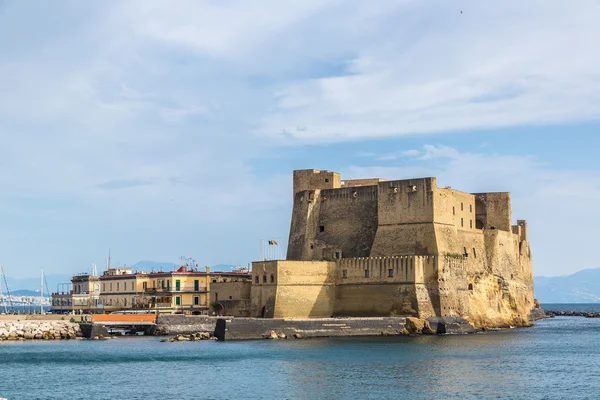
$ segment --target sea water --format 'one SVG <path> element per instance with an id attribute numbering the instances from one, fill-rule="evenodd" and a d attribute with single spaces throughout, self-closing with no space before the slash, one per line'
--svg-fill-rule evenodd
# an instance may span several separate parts
<path id="1" fill-rule="evenodd" d="M 0 342 L 0 397 L 11 399 L 341 399 L 435 399 L 439 398 L 516 399 L 600 399 L 600 320 L 577 317 L 558 317 L 537 322 L 534 327 L 469 335 L 311 339 L 307 340 L 268 340 L 233 342 L 214 341 L 162 343 L 155 337 L 125 338 L 107 341 Z"/>

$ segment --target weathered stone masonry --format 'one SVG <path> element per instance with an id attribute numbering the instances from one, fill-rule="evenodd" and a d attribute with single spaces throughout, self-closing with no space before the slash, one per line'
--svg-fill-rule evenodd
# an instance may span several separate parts
<path id="1" fill-rule="evenodd" d="M 342 181 L 338 173 L 329 171 L 303 170 L 294 172 L 294 198 L 287 261 L 259 262 L 253 264 L 252 311 L 255 316 L 276 317 L 385 316 L 413 315 L 427 318 L 433 316 L 461 316 L 480 326 L 488 325 L 527 324 L 528 315 L 533 306 L 532 264 L 526 221 L 520 220 L 512 226 L 510 193 L 487 193 L 469 194 L 452 189 L 437 187 L 435 178 L 388 181 L 373 179 Z"/>

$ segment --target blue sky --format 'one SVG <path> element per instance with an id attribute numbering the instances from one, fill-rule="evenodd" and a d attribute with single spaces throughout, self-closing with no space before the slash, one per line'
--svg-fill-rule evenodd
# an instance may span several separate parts
<path id="1" fill-rule="evenodd" d="M 596 151 L 600 145 L 600 54 L 596 50 L 600 2 L 581 0 L 576 5 L 550 1 L 380 1 L 306 0 L 301 2 L 259 1 L 162 1 L 46 2 L 0 1 L 0 243 L 0 261 L 10 277 L 36 276 L 41 267 L 54 274 L 84 271 L 94 262 L 102 264 L 109 247 L 117 264 L 132 264 L 141 259 L 175 261 L 184 254 L 204 264 L 244 264 L 258 258 L 260 238 L 287 238 L 290 220 L 292 170 L 303 168 L 331 169 L 353 178 L 377 176 L 390 179 L 436 175 L 440 184 L 466 191 L 512 191 L 514 218 L 529 220 L 536 275 L 559 275 L 599 266 L 592 255 L 600 219 L 600 167 Z"/>

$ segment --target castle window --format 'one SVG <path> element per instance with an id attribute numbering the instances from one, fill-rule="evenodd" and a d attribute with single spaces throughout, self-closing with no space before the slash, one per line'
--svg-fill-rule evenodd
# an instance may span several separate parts
<path id="1" fill-rule="evenodd" d="M 325 178 L 325 182 L 328 183 L 329 182 L 329 178 Z"/>
<path id="2" fill-rule="evenodd" d="M 388 269 L 388 277 L 393 277 L 393 269 Z"/>
<path id="3" fill-rule="evenodd" d="M 472 205 L 468 206 L 470 207 L 470 212 L 472 213 L 473 212 L 472 207 Z"/>
<path id="4" fill-rule="evenodd" d="M 454 216 L 455 214 L 455 207 L 452 208 L 453 214 Z"/>
<path id="5" fill-rule="evenodd" d="M 464 227 L 464 220 L 465 219 L 461 218 L 461 227 Z"/>
<path id="6" fill-rule="evenodd" d="M 473 228 L 473 222 L 474 221 L 470 220 L 470 228 Z"/>
<path id="7" fill-rule="evenodd" d="M 473 250 L 473 254 L 475 259 L 477 257 L 476 253 L 476 249 L 474 247 Z"/>
<path id="8" fill-rule="evenodd" d="M 347 278 L 347 270 L 343 269 L 345 270 L 342 270 L 342 276 L 343 278 Z"/>
<path id="9" fill-rule="evenodd" d="M 335 259 L 339 259 L 340 257 L 340 253 L 339 252 L 335 252 Z"/>
<path id="10" fill-rule="evenodd" d="M 273 283 L 274 283 L 275 279 L 274 281 L 274 276 L 272 273 L 270 276 L 270 282 Z"/>
<path id="11" fill-rule="evenodd" d="M 464 209 L 464 203 L 461 203 L 461 211 L 465 210 Z"/>
<path id="12" fill-rule="evenodd" d="M 265 274 L 263 277 L 263 283 L 267 283 L 267 277 Z"/>
<path id="13" fill-rule="evenodd" d="M 366 269 L 364 271 L 364 276 L 365 278 L 369 278 L 369 271 L 370 270 Z"/>
<path id="14" fill-rule="evenodd" d="M 314 249 L 314 245 L 312 243 L 310 246 L 311 249 Z"/>
<path id="15" fill-rule="evenodd" d="M 470 283 L 468 285 L 468 290 L 472 291 L 473 289 L 473 285 L 474 284 Z"/>
<path id="16" fill-rule="evenodd" d="M 320 227 L 319 225 L 319 230 L 320 232 L 324 232 L 325 228 L 325 227 L 321 225 Z"/>
<path id="17" fill-rule="evenodd" d="M 468 257 L 468 253 L 466 247 L 463 248 L 464 250 L 463 256 L 465 257 Z"/>

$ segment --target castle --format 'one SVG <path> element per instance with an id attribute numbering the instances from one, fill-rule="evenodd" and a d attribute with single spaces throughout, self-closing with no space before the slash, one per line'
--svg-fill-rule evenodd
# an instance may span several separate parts
<path id="1" fill-rule="evenodd" d="M 434 316 L 462 316 L 477 326 L 526 325 L 534 302 L 531 253 L 527 235 L 527 222 L 521 219 L 512 225 L 510 193 L 465 193 L 448 187 L 439 188 L 434 177 L 391 181 L 380 179 L 341 180 L 340 173 L 315 170 L 297 170 L 293 176 L 294 200 L 286 261 L 260 261 L 252 264 L 252 316 L 282 318 L 306 318 L 340 316 L 417 316 L 423 318 Z"/>

